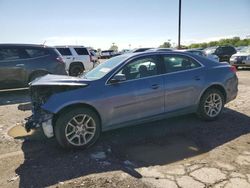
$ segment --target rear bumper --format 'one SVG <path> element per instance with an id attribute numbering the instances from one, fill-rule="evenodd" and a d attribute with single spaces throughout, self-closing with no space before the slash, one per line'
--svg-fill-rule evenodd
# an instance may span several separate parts
<path id="1" fill-rule="evenodd" d="M 227 81 L 226 86 L 227 96 L 226 103 L 227 103 L 233 100 L 237 97 L 238 91 L 238 79 L 236 75 L 235 76 Z"/>

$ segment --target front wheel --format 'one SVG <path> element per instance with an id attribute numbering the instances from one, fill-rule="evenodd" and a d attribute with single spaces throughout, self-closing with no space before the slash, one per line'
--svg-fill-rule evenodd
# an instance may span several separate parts
<path id="1" fill-rule="evenodd" d="M 60 146 L 61 146 L 65 148 L 79 148 L 83 149 L 88 147 L 96 142 L 100 135 L 101 130 L 100 126 L 100 122 L 99 118 L 96 113 L 91 110 L 87 108 L 77 108 L 73 109 L 70 109 L 64 113 L 60 115 L 56 122 L 55 129 L 55 136 Z"/>
<path id="2" fill-rule="evenodd" d="M 220 91 L 217 89 L 211 89 L 207 91 L 206 91 L 201 98 L 199 106 L 197 113 L 197 115 L 201 118 L 205 120 L 211 121 L 216 119 L 221 113 L 224 107 L 225 101 L 224 96 L 221 91 Z"/>

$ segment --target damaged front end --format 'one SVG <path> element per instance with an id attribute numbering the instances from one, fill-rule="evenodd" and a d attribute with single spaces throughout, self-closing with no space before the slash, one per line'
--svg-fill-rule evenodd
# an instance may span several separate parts
<path id="1" fill-rule="evenodd" d="M 36 129 L 40 127 L 42 127 L 44 133 L 46 137 L 50 138 L 54 136 L 53 127 L 53 118 L 55 114 L 52 113 L 43 109 L 42 107 L 52 95 L 56 93 L 65 92 L 69 90 L 77 89 L 82 86 L 77 85 L 77 86 L 72 85 L 68 86 L 60 85 L 38 85 L 32 86 L 31 84 L 30 89 L 30 93 L 32 105 L 32 114 L 30 117 L 26 118 L 25 128 L 28 133 L 31 129 Z"/>
<path id="2" fill-rule="evenodd" d="M 32 116 L 28 117 L 26 120 L 25 128 L 28 132 L 32 129 L 36 129 L 37 128 L 42 127 L 45 135 L 50 138 L 54 136 L 53 129 L 53 118 L 55 114 L 52 113 L 44 109 L 43 110 L 43 105 L 47 102 L 52 95 L 60 93 L 85 87 L 88 85 L 88 80 L 85 80 L 81 78 L 67 76 L 55 75 L 46 75 L 30 83 L 30 93 L 32 105 Z"/>
<path id="3" fill-rule="evenodd" d="M 36 129 L 40 127 L 42 127 L 45 135 L 49 138 L 54 136 L 52 122 L 53 114 L 49 112 L 42 109 L 42 105 L 45 104 L 49 97 L 55 93 L 61 91 L 55 90 L 55 86 L 30 86 L 30 93 L 32 104 L 32 114 L 30 117 L 26 118 L 25 128 L 28 133 L 31 129 Z"/>

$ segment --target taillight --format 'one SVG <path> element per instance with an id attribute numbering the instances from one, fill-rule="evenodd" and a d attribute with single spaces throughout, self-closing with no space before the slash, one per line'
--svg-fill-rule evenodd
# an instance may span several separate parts
<path id="1" fill-rule="evenodd" d="M 230 69 L 233 73 L 236 73 L 237 72 L 237 68 L 235 66 L 231 66 Z"/>
<path id="2" fill-rule="evenodd" d="M 90 62 L 93 62 L 92 56 L 90 55 L 89 54 L 90 60 Z"/>
<path id="3" fill-rule="evenodd" d="M 65 63 L 62 57 L 60 56 L 55 59 L 60 63 Z"/>

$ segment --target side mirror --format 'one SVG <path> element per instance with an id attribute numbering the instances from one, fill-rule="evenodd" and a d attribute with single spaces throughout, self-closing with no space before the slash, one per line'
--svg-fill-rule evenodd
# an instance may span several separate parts
<path id="1" fill-rule="evenodd" d="M 124 74 L 117 74 L 108 82 L 112 84 L 118 83 L 124 81 L 126 81 L 126 78 Z"/>

